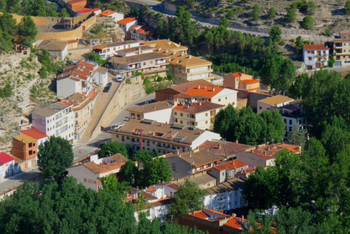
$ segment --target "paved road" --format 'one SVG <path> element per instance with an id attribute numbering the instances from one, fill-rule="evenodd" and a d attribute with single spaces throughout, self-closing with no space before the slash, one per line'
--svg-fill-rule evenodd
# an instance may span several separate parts
<path id="1" fill-rule="evenodd" d="M 304 34 L 306 35 L 295 34 L 290 30 L 285 30 L 285 31 L 281 36 L 285 39 L 294 39 L 300 36 L 305 40 L 320 41 L 333 41 L 333 37 L 319 36 Z M 157 12 L 161 13 L 169 17 L 174 17 L 175 15 L 165 11 L 164 7 L 164 3 L 159 2 L 154 0 L 128 0 L 126 1 L 139 3 L 145 5 L 149 5 L 151 10 Z M 269 37 L 269 33 L 266 31 L 264 32 L 260 31 L 253 27 L 252 28 L 246 27 L 244 29 L 240 28 L 232 27 L 228 27 L 229 30 L 238 31 L 239 31 L 245 34 L 250 34 L 255 35 L 261 37 Z M 214 24 L 205 20 L 206 19 L 200 19 L 196 16 L 192 16 L 192 20 L 199 22 L 202 26 L 212 27 L 213 26 L 218 26 L 218 24 Z"/>

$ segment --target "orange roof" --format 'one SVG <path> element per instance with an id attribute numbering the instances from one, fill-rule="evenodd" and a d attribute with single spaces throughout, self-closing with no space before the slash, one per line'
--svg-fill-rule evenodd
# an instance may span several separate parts
<path id="1" fill-rule="evenodd" d="M 101 16 L 109 16 L 117 12 L 109 10 L 106 10 L 100 13 Z"/>
<path id="2" fill-rule="evenodd" d="M 150 187 L 145 191 L 149 192 L 153 192 L 152 193 L 156 191 L 156 188 L 154 187 Z"/>
<path id="3" fill-rule="evenodd" d="M 47 136 L 47 135 L 32 127 L 30 129 L 26 130 L 21 130 L 21 134 L 22 133 L 31 137 L 38 140 L 39 139 L 46 138 Z"/>
<path id="4" fill-rule="evenodd" d="M 235 169 L 240 168 L 247 166 L 248 166 L 248 165 L 237 159 L 235 160 L 221 164 L 218 165 L 213 168 L 219 171 L 226 170 L 226 169 L 230 170 L 230 171 Z"/>
<path id="5" fill-rule="evenodd" d="M 141 26 L 137 25 L 134 25 L 136 26 L 131 27 L 131 29 L 135 29 Z"/>
<path id="6" fill-rule="evenodd" d="M 330 49 L 326 47 L 322 44 L 317 44 L 319 45 L 304 45 L 304 49 L 307 50 L 328 50 Z"/>
<path id="7" fill-rule="evenodd" d="M 122 24 L 126 24 L 130 23 L 134 21 L 136 21 L 136 19 L 132 17 L 128 17 L 130 18 L 126 18 L 117 22 L 118 23 Z"/>
<path id="8" fill-rule="evenodd" d="M 203 101 L 205 102 L 193 103 L 191 105 L 187 105 L 179 104 L 174 108 L 172 109 L 176 110 L 195 114 L 211 110 L 219 109 L 224 107 L 224 105 L 222 105 L 214 103 L 207 101 Z"/>
<path id="9" fill-rule="evenodd" d="M 98 92 L 94 89 L 92 89 L 91 92 L 89 92 L 86 96 L 92 99 L 92 100 L 97 96 Z"/>
<path id="10" fill-rule="evenodd" d="M 72 1 L 68 1 L 67 4 L 73 5 L 74 4 L 81 3 L 79 4 L 84 4 L 84 7 L 87 3 L 87 1 L 85 0 L 70 0 Z"/>
<path id="11" fill-rule="evenodd" d="M 74 104 L 67 102 L 66 101 L 62 99 L 62 100 L 59 101 L 62 103 L 68 105 L 69 106 Z"/>
<path id="12" fill-rule="evenodd" d="M 105 48 L 104 46 L 95 46 L 92 48 L 101 50 Z"/>
<path id="13" fill-rule="evenodd" d="M 260 81 L 258 80 L 251 79 L 253 80 L 240 80 L 243 82 L 247 84 L 251 84 L 260 83 Z"/>
<path id="14" fill-rule="evenodd" d="M 217 217 L 217 219 L 212 219 L 209 221 L 216 221 L 220 219 L 230 218 L 232 216 L 224 214 L 211 209 L 201 209 L 203 210 L 196 211 L 193 213 L 189 213 L 188 215 L 198 218 L 202 219 L 209 220 L 209 218 L 213 216 L 213 215 Z"/>
<path id="15" fill-rule="evenodd" d="M 244 74 L 245 73 L 236 72 L 232 74 L 234 77 L 241 77 L 243 73 Z"/>
<path id="16" fill-rule="evenodd" d="M 192 96 L 203 96 L 210 99 L 211 98 L 213 97 L 221 91 L 223 90 L 223 88 L 209 85 L 196 85 L 192 87 L 192 88 L 185 92 L 185 94 Z"/>
<path id="17" fill-rule="evenodd" d="M 101 10 L 102 9 L 96 8 L 92 9 L 93 12 Z"/>

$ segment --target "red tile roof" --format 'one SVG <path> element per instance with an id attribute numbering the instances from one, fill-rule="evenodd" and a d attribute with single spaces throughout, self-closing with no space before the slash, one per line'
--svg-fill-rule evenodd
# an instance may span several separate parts
<path id="1" fill-rule="evenodd" d="M 109 16 L 117 12 L 109 10 L 106 10 L 100 13 L 101 16 Z"/>
<path id="2" fill-rule="evenodd" d="M 190 113 L 195 114 L 216 109 L 222 108 L 225 106 L 223 105 L 222 105 L 214 103 L 207 101 L 203 101 L 205 102 L 193 103 L 190 105 L 186 105 L 180 104 L 178 105 L 174 108 L 172 109 L 176 110 Z"/>
<path id="3" fill-rule="evenodd" d="M 68 1 L 67 4 L 73 5 L 74 4 L 80 3 L 81 4 L 85 4 L 86 6 L 86 0 L 70 0 L 72 1 Z"/>
<path id="4" fill-rule="evenodd" d="M 213 97 L 221 91 L 223 90 L 223 88 L 214 86 L 215 85 L 196 85 L 192 87 L 192 88 L 185 92 L 185 94 L 192 96 L 203 96 L 210 99 L 211 98 Z"/>
<path id="5" fill-rule="evenodd" d="M 255 147 L 247 145 L 232 142 L 218 141 L 205 141 L 201 146 L 200 144 L 199 149 L 209 149 L 209 151 L 216 154 L 223 155 L 226 157 L 230 157 L 234 155 L 235 153 L 248 150 L 248 149 L 252 149 Z"/>
<path id="6" fill-rule="evenodd" d="M 47 136 L 47 135 L 41 132 L 33 127 L 29 128 L 31 129 L 25 130 L 21 130 L 21 134 L 22 133 L 33 138 L 38 140 L 44 138 L 48 137 Z"/>
<path id="7" fill-rule="evenodd" d="M 118 23 L 122 24 L 126 24 L 130 23 L 134 21 L 136 21 L 136 19 L 132 17 L 128 17 L 130 18 L 126 18 L 117 22 Z"/>
<path id="8" fill-rule="evenodd" d="M 329 50 L 329 48 L 328 48 L 322 44 L 317 44 L 319 45 L 304 45 L 304 49 L 307 50 Z"/>
<path id="9" fill-rule="evenodd" d="M 225 223 L 224 225 L 232 228 L 242 230 L 241 223 L 246 222 L 248 222 L 248 220 L 237 217 L 232 217 L 229 222 Z"/>
<path id="10" fill-rule="evenodd" d="M 72 103 L 66 102 L 66 101 L 62 99 L 60 102 L 69 106 L 74 105 Z"/>
<path id="11" fill-rule="evenodd" d="M 76 11 L 79 13 L 85 13 L 92 12 L 92 9 L 90 8 L 83 8 L 83 9 Z"/>
<path id="12" fill-rule="evenodd" d="M 145 191 L 150 192 L 152 193 L 156 191 L 156 188 L 154 187 L 150 187 Z"/>
<path id="13" fill-rule="evenodd" d="M 240 80 L 243 82 L 247 84 L 249 84 L 260 83 L 260 81 L 258 80 L 251 79 L 253 80 Z"/>
<path id="14" fill-rule="evenodd" d="M 213 168 L 219 171 L 221 171 L 226 170 L 226 169 L 231 171 L 232 170 L 248 166 L 248 165 L 237 159 L 235 160 L 221 164 L 218 165 Z"/>
<path id="15" fill-rule="evenodd" d="M 5 164 L 14 160 L 15 160 L 14 158 L 4 152 L 0 152 L 0 166 L 4 165 Z"/>
<path id="16" fill-rule="evenodd" d="M 232 216 L 224 214 L 214 210 L 210 209 L 201 209 L 203 210 L 196 211 L 193 213 L 189 213 L 188 215 L 198 218 L 202 219 L 209 220 L 210 217 L 214 218 L 214 219 L 210 219 L 210 221 L 214 221 L 221 220 L 226 218 L 230 218 Z M 218 218 L 216 219 L 215 219 L 215 215 Z"/>

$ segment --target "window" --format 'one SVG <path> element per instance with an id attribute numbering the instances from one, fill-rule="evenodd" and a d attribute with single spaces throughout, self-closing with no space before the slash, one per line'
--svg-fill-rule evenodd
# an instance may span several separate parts
<path id="1" fill-rule="evenodd" d="M 176 117 L 175 120 L 176 124 L 178 121 L 178 119 Z"/>
<path id="2" fill-rule="evenodd" d="M 49 120 L 47 120 L 47 123 L 49 123 Z"/>
<path id="3" fill-rule="evenodd" d="M 175 117 L 177 114 L 177 112 L 174 112 Z"/>
<path id="4" fill-rule="evenodd" d="M 75 116 L 75 118 L 78 118 L 78 113 L 76 113 Z"/>
<path id="5" fill-rule="evenodd" d="M 292 127 L 289 127 L 289 132 L 293 131 L 292 130 Z"/>
<path id="6" fill-rule="evenodd" d="M 172 170 L 175 171 L 176 171 L 176 164 L 174 163 L 172 163 Z"/>
<path id="7" fill-rule="evenodd" d="M 76 126 L 78 125 L 78 121 L 75 122 Z"/>
<path id="8" fill-rule="evenodd" d="M 227 100 L 227 97 L 225 97 L 225 100 Z"/>
<path id="9" fill-rule="evenodd" d="M 181 119 L 180 124 L 183 124 L 183 121 Z"/>
<path id="10" fill-rule="evenodd" d="M 219 103 L 221 100 L 221 98 L 219 98 L 218 101 Z"/>
<path id="11" fill-rule="evenodd" d="M 292 120 L 289 120 L 289 124 L 292 125 Z"/>
<path id="12" fill-rule="evenodd" d="M 180 113 L 181 118 L 183 115 L 183 113 Z"/>
<path id="13" fill-rule="evenodd" d="M 206 113 L 205 115 L 207 118 L 208 114 L 208 113 Z"/>
<path id="14" fill-rule="evenodd" d="M 205 124 L 208 124 L 208 121 L 206 119 Z"/>
<path id="15" fill-rule="evenodd" d="M 143 65 L 146 65 L 146 62 L 143 62 Z"/>
<path id="16" fill-rule="evenodd" d="M 308 57 L 308 60 L 312 60 L 312 57 Z"/>
<path id="17" fill-rule="evenodd" d="M 259 107 L 260 111 L 262 108 L 260 105 Z"/>

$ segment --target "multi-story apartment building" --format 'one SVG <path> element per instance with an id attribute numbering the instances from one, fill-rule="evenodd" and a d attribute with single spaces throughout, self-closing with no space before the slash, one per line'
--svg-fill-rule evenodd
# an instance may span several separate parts
<path id="1" fill-rule="evenodd" d="M 32 113 L 32 117 L 33 127 L 40 131 L 48 136 L 54 136 L 63 138 L 70 141 L 70 143 L 73 143 L 74 137 L 74 117 L 73 104 L 60 100 L 62 101 L 40 106 L 41 107 L 36 107 Z"/>
<path id="2" fill-rule="evenodd" d="M 219 112 L 220 109 L 226 106 L 209 102 L 208 100 L 203 102 L 187 103 L 179 104 L 173 108 L 173 118 L 175 124 L 185 125 L 192 128 L 205 129 L 211 129 L 215 115 Z"/>
<path id="3" fill-rule="evenodd" d="M 98 66 L 84 61 L 79 62 L 79 63 L 66 66 L 63 72 L 57 76 L 57 96 L 64 98 L 72 95 L 77 92 L 81 93 L 85 95 L 90 92 L 91 92 L 94 79 L 93 79 L 95 72 L 94 72 Z"/>
<path id="4" fill-rule="evenodd" d="M 281 95 L 275 95 L 277 96 L 268 97 L 264 99 L 258 100 L 258 104 L 257 113 L 259 114 L 264 111 L 269 110 L 273 110 L 280 107 L 287 105 L 293 101 L 294 101 L 294 99 Z"/>
<path id="5" fill-rule="evenodd" d="M 335 37 L 334 42 L 334 50 L 333 50 L 335 62 L 335 66 L 350 66 L 350 33 L 348 32 L 341 32 L 340 35 Z"/>
<path id="6" fill-rule="evenodd" d="M 212 65 L 212 62 L 198 58 L 194 56 L 186 54 L 182 52 L 183 53 L 173 53 L 168 60 L 170 67 L 170 72 L 173 77 L 176 81 L 182 82 L 186 82 L 190 81 L 203 79 L 204 80 L 214 80 Z"/>
<path id="7" fill-rule="evenodd" d="M 11 154 L 20 159 L 26 161 L 24 168 L 24 169 L 32 167 L 37 165 L 38 144 L 36 139 L 27 135 L 20 133 L 20 134 L 14 137 L 13 140 L 13 146 L 11 152 Z"/>
<path id="8" fill-rule="evenodd" d="M 131 27 L 129 31 L 130 33 L 130 38 L 134 40 L 139 40 L 146 41 L 151 38 L 153 34 L 149 25 L 135 25 Z"/>
<path id="9" fill-rule="evenodd" d="M 79 140 L 85 131 L 90 120 L 93 112 L 93 103 L 92 99 L 79 93 L 75 93 L 75 94 L 70 97 L 69 96 L 68 102 L 73 104 L 74 118 L 75 135 L 74 140 Z"/>
<path id="10" fill-rule="evenodd" d="M 308 70 L 324 68 L 326 66 L 328 66 L 329 52 L 329 48 L 323 45 L 304 45 L 303 50 L 303 56 L 305 65 Z"/>
<path id="11" fill-rule="evenodd" d="M 116 51 L 137 47 L 141 46 L 139 41 L 129 40 L 130 41 L 125 41 L 112 43 L 108 44 L 104 44 L 96 46 L 93 47 L 93 52 L 99 54 L 102 59 L 104 59 L 112 57 L 117 54 Z"/>
<path id="12" fill-rule="evenodd" d="M 292 102 L 289 104 L 279 108 L 280 112 L 281 113 L 286 126 L 286 133 L 284 137 L 285 140 L 288 140 L 293 129 L 297 126 L 302 130 L 307 130 L 307 123 L 306 119 L 305 114 L 301 105 L 302 104 L 302 100 L 299 100 Z"/>
<path id="13" fill-rule="evenodd" d="M 142 72 L 145 76 L 149 76 L 157 74 L 165 78 L 167 69 L 168 62 L 166 60 L 167 56 L 156 53 L 150 52 L 152 53 L 141 53 L 134 55 L 130 56 L 126 56 L 120 57 L 114 57 L 111 59 L 109 61 L 113 68 L 118 70 L 121 76 L 131 76 L 136 71 Z"/>
<path id="14" fill-rule="evenodd" d="M 113 130 L 109 131 L 112 137 L 112 141 L 117 141 L 123 144 L 130 144 L 134 150 L 140 150 L 141 148 L 152 151 L 165 153 L 181 151 L 182 152 L 187 152 L 193 150 L 206 141 L 215 139 L 217 140 L 221 139 L 220 135 L 216 133 L 187 127 L 175 124 L 165 124 L 156 122 L 152 120 L 143 119 L 143 120 L 132 119 L 123 125 Z"/>

